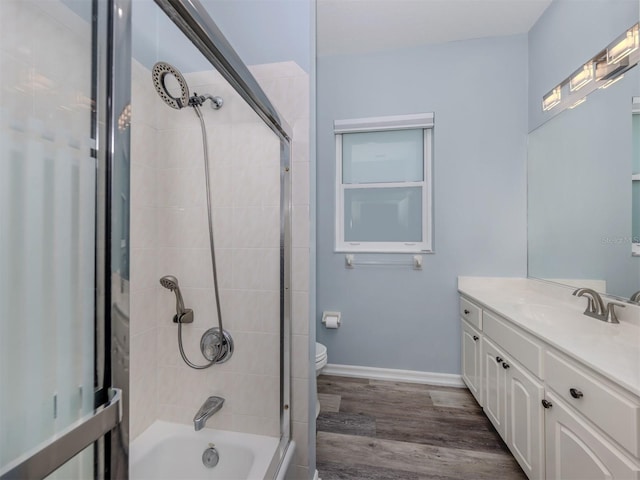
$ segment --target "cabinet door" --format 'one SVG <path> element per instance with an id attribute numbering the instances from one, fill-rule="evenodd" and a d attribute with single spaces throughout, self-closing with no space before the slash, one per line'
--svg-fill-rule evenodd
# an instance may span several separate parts
<path id="1" fill-rule="evenodd" d="M 462 376 L 463 380 L 480 405 L 482 406 L 481 369 L 480 347 L 481 345 L 479 333 L 464 320 L 462 322 Z"/>
<path id="2" fill-rule="evenodd" d="M 584 420 L 568 406 L 552 393 L 546 392 L 546 398 L 553 405 L 545 411 L 546 464 L 546 479 L 551 480 L 635 479 L 640 479 L 640 467 L 628 458 L 619 450 L 597 432 Z"/>
<path id="3" fill-rule="evenodd" d="M 486 414 L 502 438 L 505 439 L 506 431 L 505 424 L 506 420 L 505 407 L 506 402 L 505 389 L 505 371 L 502 366 L 505 357 L 503 352 L 499 349 L 484 336 L 482 339 L 482 367 L 484 383 L 483 390 L 483 408 Z"/>
<path id="4" fill-rule="evenodd" d="M 544 393 L 543 385 L 516 363 L 506 358 L 504 365 L 506 365 L 506 391 L 507 433 L 506 442 L 517 461 L 530 479 L 537 479 L 544 478 L 544 426 L 542 401 Z"/>

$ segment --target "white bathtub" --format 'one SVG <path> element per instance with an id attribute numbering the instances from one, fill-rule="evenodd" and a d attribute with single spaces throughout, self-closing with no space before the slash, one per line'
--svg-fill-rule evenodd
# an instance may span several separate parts
<path id="1" fill-rule="evenodd" d="M 263 480 L 278 446 L 280 439 L 265 436 L 217 430 L 205 428 L 196 432 L 192 426 L 161 421 L 157 421 L 133 441 L 130 447 L 130 480 L 154 480 L 158 479 L 193 480 Z M 202 462 L 202 454 L 211 442 L 219 452 L 220 461 L 215 468 L 206 468 Z M 277 478 L 283 478 L 294 448 L 293 442 L 291 442 Z"/>

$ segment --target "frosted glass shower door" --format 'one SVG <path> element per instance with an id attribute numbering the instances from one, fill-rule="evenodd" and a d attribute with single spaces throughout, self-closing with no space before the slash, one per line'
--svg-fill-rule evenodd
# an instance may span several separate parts
<path id="1" fill-rule="evenodd" d="M 92 75 L 91 2 L 76 2 L 76 12 L 55 0 L 1 0 L 0 5 L 0 30 L 2 34 L 0 53 L 0 471 L 91 412 L 94 407 L 94 337 L 96 160 L 91 156 Z M 90 448 L 52 475 L 59 478 L 93 478 L 93 456 Z"/>

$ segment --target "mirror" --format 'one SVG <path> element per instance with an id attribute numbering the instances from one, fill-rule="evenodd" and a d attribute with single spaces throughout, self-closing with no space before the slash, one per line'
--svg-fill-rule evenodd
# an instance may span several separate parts
<path id="1" fill-rule="evenodd" d="M 622 79 L 606 89 L 598 89 L 591 93 L 585 102 L 575 108 L 565 110 L 530 133 L 528 143 L 528 276 L 575 286 L 590 287 L 602 293 L 627 298 L 640 289 L 640 256 L 634 255 L 639 249 L 634 244 L 640 240 L 640 195 L 640 115 L 633 112 L 640 106 L 631 101 L 640 94 L 640 71 L 637 67 L 625 73 Z"/>

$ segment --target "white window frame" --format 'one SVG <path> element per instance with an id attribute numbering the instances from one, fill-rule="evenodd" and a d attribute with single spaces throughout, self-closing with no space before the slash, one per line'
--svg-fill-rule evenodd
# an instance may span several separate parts
<path id="1" fill-rule="evenodd" d="M 432 208 L 433 198 L 432 170 L 434 114 L 430 113 L 421 114 L 342 120 L 335 120 L 334 125 L 336 152 L 336 188 L 335 211 L 335 252 L 356 253 L 433 253 L 433 213 Z M 345 189 L 373 188 L 422 187 L 422 242 L 351 242 L 345 241 L 344 222 L 344 195 Z M 398 130 L 402 129 L 423 130 L 423 170 L 424 174 L 422 182 L 401 182 L 354 184 L 347 184 L 346 188 L 343 180 L 342 135 L 346 133 L 354 133 Z"/>

